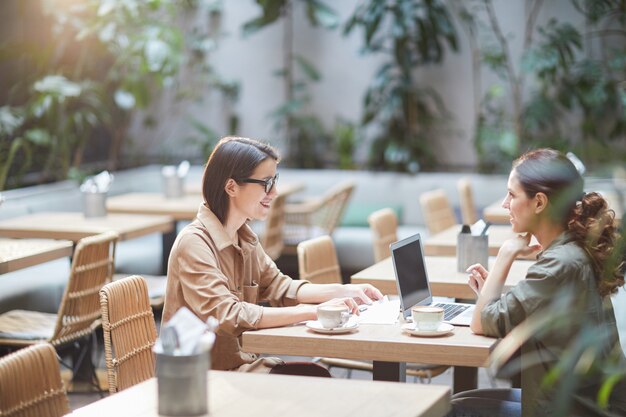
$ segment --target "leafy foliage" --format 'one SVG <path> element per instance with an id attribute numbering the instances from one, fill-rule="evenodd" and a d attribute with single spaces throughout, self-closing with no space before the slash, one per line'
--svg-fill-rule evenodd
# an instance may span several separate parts
<path id="1" fill-rule="evenodd" d="M 312 100 L 307 88 L 311 82 L 321 81 L 321 73 L 304 55 L 294 52 L 292 32 L 293 26 L 293 12 L 296 5 L 304 6 L 309 24 L 333 30 L 339 23 L 339 19 L 334 10 L 321 1 L 317 0 L 256 0 L 261 9 L 261 15 L 245 23 L 243 27 L 243 35 L 250 35 L 283 18 L 285 35 L 284 36 L 283 51 L 284 59 L 281 68 L 273 73 L 284 80 L 285 101 L 269 114 L 275 121 L 275 129 L 279 132 L 284 132 L 288 147 L 285 164 L 302 168 L 314 168 L 324 166 L 328 158 L 328 149 L 332 141 L 332 137 L 317 116 L 307 113 L 307 106 Z M 295 74 L 301 74 L 300 78 Z"/>
<path id="2" fill-rule="evenodd" d="M 376 122 L 380 129 L 375 137 L 371 152 L 370 162 L 373 167 L 415 171 L 421 166 L 428 167 L 435 165 L 435 158 L 430 144 L 447 116 L 446 109 L 435 90 L 417 85 L 414 72 L 421 66 L 442 62 L 447 47 L 455 52 L 458 48 L 456 32 L 447 8 L 443 2 L 435 0 L 397 0 L 389 2 L 370 0 L 359 4 L 346 25 L 343 33 L 349 33 L 357 28 L 362 30 L 364 44 L 363 53 L 383 53 L 387 58 L 379 68 L 366 93 L 364 101 L 364 113 L 362 122 L 366 125 Z"/>
<path id="3" fill-rule="evenodd" d="M 139 109 L 146 109 L 156 96 L 166 89 L 174 89 L 179 100 L 194 98 L 209 85 L 235 98 L 238 86 L 219 77 L 208 63 L 207 55 L 216 45 L 206 30 L 199 30 L 194 26 L 187 32 L 180 31 L 177 20 L 190 8 L 206 10 L 210 17 L 215 17 L 216 3 L 198 0 L 177 1 L 173 0 L 89 0 L 81 2 L 60 2 L 52 0 L 23 3 L 9 0 L 3 4 L 8 12 L 1 15 L 5 19 L 15 19 L 19 12 L 33 32 L 39 34 L 40 42 L 15 34 L 0 46 L 0 60 L 12 70 L 10 80 L 15 80 L 5 103 L 24 116 L 19 130 L 1 139 L 5 142 L 21 139 L 36 147 L 32 155 L 45 155 L 46 159 L 35 163 L 44 167 L 43 180 L 65 178 L 70 170 L 80 168 L 87 142 L 95 138 L 104 139 L 109 145 L 108 157 L 98 154 L 97 160 L 106 159 L 111 170 L 117 166 L 122 146 L 126 140 L 132 114 Z M 197 75 L 189 85 L 177 85 L 177 76 L 182 70 Z M 23 163 L 26 168 L 30 159 L 6 161 L 10 164 Z M 147 126 L 155 120 L 148 115 L 144 121 Z"/>

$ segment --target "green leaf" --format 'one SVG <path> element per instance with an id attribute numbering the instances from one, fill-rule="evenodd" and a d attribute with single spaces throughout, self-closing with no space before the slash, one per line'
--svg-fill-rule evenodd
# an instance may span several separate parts
<path id="1" fill-rule="evenodd" d="M 334 29 L 339 25 L 340 21 L 339 17 L 334 10 L 319 0 L 307 0 L 307 15 L 311 24 L 315 26 L 320 26 L 327 29 Z"/>
<path id="2" fill-rule="evenodd" d="M 36 129 L 30 129 L 24 132 L 24 138 L 30 142 L 37 145 L 47 146 L 53 143 L 52 138 L 50 134 L 47 130 L 35 128 Z"/>
<path id="3" fill-rule="evenodd" d="M 321 78 L 319 71 L 307 60 L 301 55 L 298 54 L 293 57 L 295 61 L 303 72 L 310 80 L 315 81 L 319 81 Z"/>
<path id="4" fill-rule="evenodd" d="M 262 15 L 251 20 L 245 23 L 242 29 L 244 37 L 250 36 L 265 27 L 277 21 L 282 15 L 282 11 L 289 0 L 257 0 L 257 2 L 262 9 Z"/>

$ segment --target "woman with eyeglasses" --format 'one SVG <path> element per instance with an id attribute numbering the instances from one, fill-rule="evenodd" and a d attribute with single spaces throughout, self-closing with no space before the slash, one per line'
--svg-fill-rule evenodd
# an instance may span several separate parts
<path id="1" fill-rule="evenodd" d="M 626 416 L 626 360 L 621 348 L 610 296 L 624 285 L 624 271 L 620 269 L 620 262 L 612 260 L 613 251 L 620 243 L 614 221 L 614 213 L 600 194 L 583 192 L 583 179 L 572 162 L 560 152 L 550 149 L 538 149 L 524 154 L 514 162 L 508 181 L 508 191 L 502 206 L 509 210 L 512 230 L 520 235 L 505 242 L 500 249 L 491 271 L 479 264 L 469 267 L 469 284 L 478 296 L 471 326 L 474 333 L 503 338 L 518 326 L 537 326 L 521 346 L 521 389 L 482 389 L 458 393 L 453 397 L 451 416 Z M 504 294 L 502 290 L 513 261 L 519 256 L 532 254 L 539 250 L 536 263 L 529 268 L 525 279 Z M 621 373 L 621 378 L 610 377 L 611 372 Z M 603 407 L 597 404 L 599 399 L 605 399 Z M 532 235 L 539 245 L 530 244 Z M 615 383 L 603 387 L 604 380 Z"/>
<path id="2" fill-rule="evenodd" d="M 212 369 L 302 374 L 328 376 L 326 369 L 314 364 L 286 364 L 278 358 L 260 358 L 253 354 L 240 350 L 239 337 L 246 330 L 284 326 L 303 321 L 316 319 L 317 304 L 346 305 L 354 314 L 358 314 L 358 305 L 382 298 L 382 294 L 371 285 L 312 284 L 306 281 L 293 280 L 280 272 L 274 262 L 263 250 L 256 235 L 246 223 L 250 220 L 264 220 L 268 215 L 272 201 L 277 194 L 277 166 L 279 159 L 277 152 L 270 146 L 248 138 L 224 137 L 215 147 L 207 162 L 203 177 L 203 191 L 204 203 L 200 206 L 196 219 L 179 233 L 169 256 L 167 289 L 162 319 L 165 323 L 180 307 L 186 306 L 204 321 L 211 315 L 220 322 L 215 345 L 212 352 Z M 257 305 L 261 301 L 269 303 L 270 307 Z"/>

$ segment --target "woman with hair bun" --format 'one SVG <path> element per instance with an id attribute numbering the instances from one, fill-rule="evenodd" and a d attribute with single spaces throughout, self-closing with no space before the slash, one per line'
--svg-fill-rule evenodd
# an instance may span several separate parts
<path id="1" fill-rule="evenodd" d="M 575 295 L 575 308 L 597 329 L 603 329 L 605 337 L 597 342 L 596 358 L 601 360 L 618 352 L 618 365 L 623 366 L 626 360 L 621 349 L 610 296 L 624 285 L 624 273 L 619 266 L 607 262 L 619 238 L 615 228 L 614 213 L 599 193 L 583 193 L 583 178 L 566 156 L 552 149 L 539 149 L 524 154 L 514 162 L 508 181 L 508 193 L 502 204 L 509 211 L 512 230 L 520 235 L 505 242 L 500 249 L 491 272 L 479 263 L 468 268 L 469 284 L 478 296 L 471 327 L 474 333 L 503 338 L 515 327 L 530 317 L 541 317 L 553 301 L 567 291 Z M 544 378 L 556 363 L 568 353 L 568 346 L 583 326 L 580 322 L 570 320 L 552 331 L 534 335 L 522 345 L 522 389 L 476 390 L 459 393 L 453 397 L 453 410 L 450 415 L 463 416 L 551 416 L 556 410 L 554 389 L 542 385 Z M 626 385 L 623 379 L 615 385 L 606 410 L 593 406 L 597 400 L 603 375 L 596 375 L 579 381 L 573 394 L 567 400 L 569 405 L 568 416 L 626 415 Z M 532 254 L 540 249 L 537 260 L 529 269 L 525 280 L 502 295 L 502 290 L 513 261 L 518 257 Z M 539 245 L 530 245 L 532 235 Z"/>

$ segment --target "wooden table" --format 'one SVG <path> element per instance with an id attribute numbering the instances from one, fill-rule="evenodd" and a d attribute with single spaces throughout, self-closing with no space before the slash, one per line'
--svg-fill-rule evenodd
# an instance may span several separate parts
<path id="1" fill-rule="evenodd" d="M 354 333 L 329 335 L 315 333 L 302 324 L 298 325 L 244 332 L 242 336 L 242 347 L 244 351 L 257 353 L 319 357 L 330 357 L 373 361 L 373 380 L 406 381 L 406 362 L 447 365 L 454 366 L 454 392 L 477 388 L 477 367 L 485 366 L 490 353 L 497 343 L 497 339 L 476 335 L 467 327 L 455 327 L 454 332 L 446 336 L 432 338 L 411 336 L 402 332 L 400 323 L 392 325 L 361 325 Z"/>
<path id="2" fill-rule="evenodd" d="M 169 251 L 176 236 L 175 223 L 171 216 L 157 216 L 126 214 L 109 214 L 103 217 L 87 218 L 80 212 L 39 212 L 23 216 L 7 219 L 0 221 L 0 237 L 23 238 L 64 239 L 75 243 L 85 237 L 94 235 L 108 231 L 114 231 L 118 233 L 120 240 L 127 240 L 154 233 L 162 233 L 163 243 L 162 268 L 166 270 Z"/>
<path id="3" fill-rule="evenodd" d="M 457 272 L 457 262 L 456 257 L 425 256 L 425 260 L 431 291 L 434 296 L 441 296 L 462 299 L 476 299 L 475 292 L 467 285 L 467 273 Z M 391 258 L 387 258 L 351 276 L 351 283 L 368 283 L 373 285 L 385 294 L 397 295 L 396 279 Z M 513 262 L 508 278 L 504 287 L 504 292 L 525 278 L 528 268 L 535 262 L 527 260 L 517 260 Z M 495 257 L 490 257 L 489 262 L 491 268 L 495 261 Z"/>
<path id="4" fill-rule="evenodd" d="M 57 259 L 70 256 L 72 253 L 72 242 L 65 240 L 33 239 L 6 239 L 0 238 L 0 274 L 7 273 Z"/>
<path id="5" fill-rule="evenodd" d="M 450 408 L 450 388 L 445 386 L 414 384 L 405 384 L 352 380 L 215 371 L 208 371 L 208 403 L 209 415 L 213 417 L 267 416 L 293 416 L 310 417 L 327 416 L 350 417 L 359 416 L 444 417 Z M 157 380 L 153 378 L 76 410 L 70 415 L 78 417 L 107 416 L 146 417 L 158 417 Z"/>
<path id="6" fill-rule="evenodd" d="M 495 202 L 484 208 L 483 213 L 483 219 L 491 222 L 495 224 L 509 224 L 510 215 L 509 214 L 509 210 L 502 207 L 502 199 Z M 618 195 L 614 192 L 609 192 L 602 191 L 600 192 L 606 200 L 610 208 L 612 208 L 615 212 L 615 218 L 618 223 L 621 222 L 623 215 L 623 209 L 620 204 Z"/>
<path id="7" fill-rule="evenodd" d="M 456 256 L 457 236 L 461 229 L 461 225 L 455 225 L 443 231 L 430 236 L 424 239 L 424 249 L 425 255 L 432 256 Z M 489 256 L 496 256 L 500 247 L 507 240 L 517 235 L 513 232 L 511 226 L 497 225 L 492 225 L 489 229 Z"/>
<path id="8" fill-rule="evenodd" d="M 107 211 L 110 213 L 126 213 L 156 215 L 168 215 L 172 217 L 176 220 L 186 220 L 191 221 L 196 217 L 199 207 L 202 203 L 203 199 L 201 194 L 187 194 L 179 198 L 174 198 L 168 199 L 161 193 L 128 193 L 107 198 Z"/>

